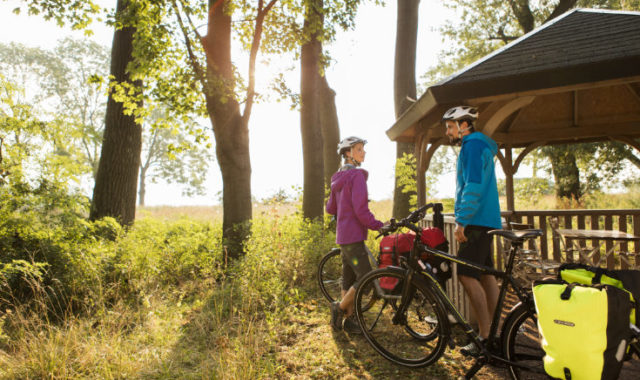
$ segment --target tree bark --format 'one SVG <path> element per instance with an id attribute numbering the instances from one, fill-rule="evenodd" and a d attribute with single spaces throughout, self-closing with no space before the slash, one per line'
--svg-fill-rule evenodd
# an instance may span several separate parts
<path id="1" fill-rule="evenodd" d="M 319 90 L 320 112 L 320 120 L 323 145 L 324 167 L 324 183 L 325 189 L 330 188 L 332 175 L 340 168 L 340 157 L 337 153 L 337 146 L 340 140 L 340 136 L 339 123 L 335 101 L 335 91 L 329 87 L 326 76 L 322 76 L 320 80 Z"/>
<path id="2" fill-rule="evenodd" d="M 320 62 L 322 47 L 318 37 L 319 33 L 322 29 L 322 0 L 314 0 L 307 3 L 303 28 L 303 33 L 310 39 L 302 45 L 301 52 L 301 130 L 303 154 L 304 177 L 303 184 L 303 217 L 311 219 L 317 219 L 322 218 L 324 211 L 324 181 L 323 140 L 320 113 Z"/>
<path id="3" fill-rule="evenodd" d="M 140 170 L 139 181 L 139 187 L 138 196 L 139 206 L 144 206 L 145 204 L 146 184 L 145 185 L 147 168 L 143 166 Z"/>
<path id="4" fill-rule="evenodd" d="M 417 40 L 419 0 L 397 0 L 397 27 L 394 70 L 394 95 L 395 115 L 397 120 L 413 102 L 407 98 L 416 99 L 416 86 L 415 71 Z M 408 215 L 410 206 L 409 199 L 416 192 L 409 192 L 403 193 L 399 186 L 396 169 L 396 175 L 394 191 L 393 217 L 398 219 Z M 396 159 L 400 158 L 405 154 L 414 154 L 414 144 L 397 142 Z"/>
<path id="5" fill-rule="evenodd" d="M 216 140 L 216 154 L 223 179 L 223 243 L 226 248 L 226 253 L 232 258 L 238 258 L 244 254 L 243 242 L 249 237 L 252 214 L 251 193 L 251 167 L 249 151 L 249 141 L 248 118 L 242 117 L 239 104 L 235 96 L 235 80 L 231 55 L 231 16 L 225 8 L 227 1 L 209 0 L 210 11 L 209 15 L 208 34 L 201 40 L 207 56 L 207 85 L 204 89 L 207 107 Z"/>
<path id="6" fill-rule="evenodd" d="M 581 195 L 579 173 L 579 169 L 576 163 L 576 158 L 571 146 L 554 146 L 548 148 L 546 151 L 552 165 L 552 171 L 555 183 L 556 196 L 560 198 L 580 199 Z"/>
<path id="7" fill-rule="evenodd" d="M 142 134 L 141 125 L 136 123 L 134 115 L 124 115 L 123 110 L 123 104 L 115 101 L 109 93 L 106 112 L 104 136 L 92 200 L 90 219 L 95 220 L 107 216 L 115 217 L 122 225 L 130 225 L 134 222 L 136 204 L 138 172 L 140 164 Z M 130 81 L 127 66 L 133 59 L 132 53 L 135 28 L 125 27 L 115 31 L 113 40 L 110 72 L 118 83 Z M 123 14 L 127 6 L 127 0 L 117 0 L 117 15 Z M 141 90 L 143 84 L 141 80 L 133 82 L 136 89 Z"/>

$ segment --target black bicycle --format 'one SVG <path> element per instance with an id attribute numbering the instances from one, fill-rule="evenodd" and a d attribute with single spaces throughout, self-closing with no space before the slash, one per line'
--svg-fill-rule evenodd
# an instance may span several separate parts
<path id="1" fill-rule="evenodd" d="M 509 231 L 503 230 L 490 231 L 490 234 L 501 236 L 512 241 L 505 272 L 475 264 L 424 245 L 420 240 L 421 230 L 416 224 L 434 204 L 427 204 L 400 221 L 394 221 L 383 231 L 386 235 L 404 226 L 417 234 L 409 257 L 402 260 L 401 267 L 389 267 L 372 271 L 362 279 L 356 292 L 355 309 L 358 321 L 368 342 L 385 358 L 397 364 L 409 367 L 422 367 L 432 364 L 441 357 L 447 345 L 454 347 L 448 314 L 454 317 L 470 340 L 480 347 L 480 353 L 471 369 L 467 372 L 466 377 L 471 379 L 486 363 L 501 363 L 507 366 L 513 379 L 526 379 L 529 374 L 536 377 L 544 373 L 542 358 L 544 354 L 537 329 L 535 309 L 530 290 L 518 286 L 511 274 L 516 256 L 521 251 L 525 241 L 542 235 L 540 230 Z M 493 317 L 489 338 L 483 343 L 471 326 L 461 315 L 438 281 L 432 274 L 430 265 L 419 258 L 423 252 L 463 265 L 472 267 L 484 273 L 502 279 L 497 307 Z M 519 302 L 505 316 L 499 340 L 497 334 L 501 311 L 510 285 Z M 398 279 L 398 286 L 391 291 L 383 291 L 377 285 L 381 278 L 392 277 Z"/>
<path id="2" fill-rule="evenodd" d="M 455 347 L 448 315 L 452 315 L 462 328 L 466 336 L 480 348 L 480 352 L 465 378 L 472 378 L 485 364 L 496 364 L 506 366 L 512 379 L 546 378 L 543 365 L 544 353 L 537 327 L 537 318 L 531 290 L 518 285 L 512 275 L 515 258 L 523 253 L 523 245 L 527 240 L 541 236 L 543 231 L 534 229 L 518 231 L 495 230 L 488 233 L 510 240 L 511 244 L 505 270 L 499 271 L 489 267 L 481 266 L 424 245 L 420 240 L 421 228 L 415 224 L 424 218 L 426 210 L 440 204 L 428 204 L 415 211 L 405 218 L 397 222 L 392 220 L 391 224 L 382 231 L 385 235 L 404 226 L 417 233 L 409 258 L 401 258 L 401 266 L 374 270 L 363 277 L 356 292 L 355 309 L 358 321 L 368 342 L 385 358 L 397 364 L 409 367 L 424 367 L 438 360 L 447 346 Z M 470 325 L 462 316 L 435 277 L 429 264 L 421 259 L 424 252 L 439 258 L 474 268 L 485 274 L 493 275 L 502 280 L 496 310 L 493 316 L 489 338 L 485 341 L 481 341 Z M 497 333 L 503 307 L 510 286 L 518 302 L 505 315 L 499 339 Z M 632 325 L 632 331 L 635 337 L 630 344 L 628 359 L 634 354 L 640 358 L 640 330 Z M 396 277 L 398 285 L 393 290 L 384 290 L 377 286 L 381 278 Z"/>

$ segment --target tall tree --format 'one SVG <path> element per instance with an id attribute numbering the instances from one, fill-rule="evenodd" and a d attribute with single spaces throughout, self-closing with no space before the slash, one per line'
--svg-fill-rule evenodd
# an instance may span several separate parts
<path id="1" fill-rule="evenodd" d="M 303 43 L 301 49 L 301 130 L 303 154 L 304 177 L 303 186 L 303 214 L 305 218 L 314 219 L 321 218 L 324 213 L 324 180 L 323 137 L 321 125 L 321 111 L 320 92 L 323 88 L 320 75 L 322 46 L 319 38 L 322 34 L 323 26 L 323 0 L 305 0 L 305 15 L 303 27 Z"/>
<path id="2" fill-rule="evenodd" d="M 326 76 L 322 75 L 320 81 L 319 89 L 320 115 L 320 124 L 322 133 L 323 149 L 324 185 L 326 189 L 330 188 L 332 175 L 340 168 L 340 157 L 337 153 L 337 146 L 340 140 L 339 122 L 335 100 L 336 93 L 329 85 Z"/>
<path id="3" fill-rule="evenodd" d="M 211 121 L 216 142 L 216 154 L 222 175 L 223 185 L 222 195 L 223 213 L 223 238 L 230 257 L 237 258 L 243 254 L 243 242 L 249 235 L 252 215 L 251 192 L 251 167 L 249 149 L 249 122 L 256 95 L 255 88 L 255 69 L 257 56 L 261 45 L 265 21 L 277 0 L 235 3 L 229 0 L 209 0 L 206 11 L 208 19 L 206 36 L 201 36 L 192 21 L 192 17 L 202 11 L 201 7 L 189 5 L 186 1 L 172 1 L 172 11 L 176 17 L 183 36 L 191 67 L 204 95 L 207 113 Z M 239 31 L 243 46 L 249 49 L 248 80 L 244 93 L 244 99 L 240 99 L 237 94 L 241 83 L 233 64 L 231 43 L 233 30 Z M 237 25 L 232 25 L 232 16 L 234 12 L 243 15 L 244 21 Z M 206 64 L 202 64 L 200 52 L 204 52 Z M 192 38 L 193 34 L 197 37 L 195 42 Z"/>
<path id="4" fill-rule="evenodd" d="M 417 41 L 419 0 L 397 0 L 397 26 L 394 68 L 394 103 L 396 120 L 401 116 L 416 98 L 416 83 L 415 72 Z M 401 218 L 409 213 L 410 201 L 412 192 L 403 191 L 403 187 L 399 182 L 398 173 L 398 165 L 396 162 L 396 168 L 393 209 L 393 217 Z M 402 159 L 405 155 L 414 153 L 414 147 L 413 143 L 396 142 L 396 160 Z"/>
<path id="5" fill-rule="evenodd" d="M 136 8 L 130 0 L 118 0 L 116 8 L 116 24 L 112 47 L 110 72 L 113 79 L 107 103 L 104 136 L 93 195 L 90 214 L 90 219 L 95 220 L 107 216 L 115 217 L 122 224 L 129 225 L 134 222 L 137 191 L 137 182 L 139 169 L 142 138 L 141 124 L 137 121 L 135 113 L 125 107 L 125 103 L 117 98 L 117 86 L 122 86 L 135 94 L 140 94 L 143 84 L 141 79 L 132 80 L 129 70 L 133 59 L 133 50 L 136 27 L 130 26 L 135 15 Z"/>

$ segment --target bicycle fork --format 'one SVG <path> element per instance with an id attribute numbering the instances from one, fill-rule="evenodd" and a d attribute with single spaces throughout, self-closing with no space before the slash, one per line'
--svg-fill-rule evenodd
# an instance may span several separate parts
<path id="1" fill-rule="evenodd" d="M 411 289 L 412 285 L 411 285 L 415 271 L 409 267 L 406 271 L 405 283 L 403 284 L 401 296 L 400 303 L 396 312 L 392 319 L 392 323 L 395 325 L 401 324 L 402 325 L 406 324 L 406 312 L 413 296 Z"/>

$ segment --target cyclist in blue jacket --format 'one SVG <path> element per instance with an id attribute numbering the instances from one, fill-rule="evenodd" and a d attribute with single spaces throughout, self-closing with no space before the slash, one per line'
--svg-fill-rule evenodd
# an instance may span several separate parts
<path id="1" fill-rule="evenodd" d="M 336 330 L 341 330 L 343 326 L 343 319 L 350 316 L 353 312 L 354 299 L 357 282 L 367 273 L 372 270 L 365 241 L 369 230 L 378 230 L 383 227 L 383 223 L 375 218 L 368 208 L 368 193 L 366 181 L 368 176 L 367 170 L 359 168 L 365 157 L 364 145 L 367 141 L 357 137 L 347 137 L 338 144 L 338 154 L 343 156 L 345 163 L 332 177 L 330 197 L 326 205 L 326 212 L 337 216 L 336 237 L 336 243 L 340 245 L 343 265 L 342 301 L 331 303 L 331 326 Z M 360 332 L 357 322 L 349 318 L 344 321 L 344 330 L 355 333 Z"/>
<path id="2" fill-rule="evenodd" d="M 446 125 L 446 134 L 452 143 L 461 144 L 457 162 L 457 174 L 455 204 L 455 216 L 456 226 L 454 235 L 459 244 L 458 256 L 479 264 L 492 267 L 491 247 L 492 237 L 486 232 L 502 227 L 494 161 L 498 146 L 492 139 L 480 132 L 474 131 L 474 124 L 478 117 L 478 111 L 475 107 L 459 106 L 447 110 L 442 119 Z M 491 275 L 483 275 L 478 271 L 466 266 L 458 266 L 458 277 L 468 295 L 478 321 L 479 333 L 480 337 L 486 339 L 490 331 L 491 318 L 496 307 L 499 291 L 495 277 Z M 462 353 L 476 354 L 480 351 L 473 342 L 462 348 Z"/>

